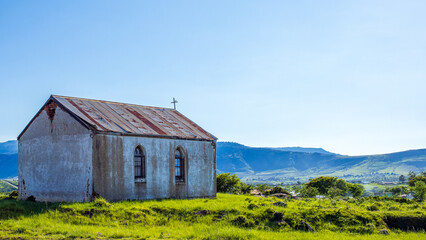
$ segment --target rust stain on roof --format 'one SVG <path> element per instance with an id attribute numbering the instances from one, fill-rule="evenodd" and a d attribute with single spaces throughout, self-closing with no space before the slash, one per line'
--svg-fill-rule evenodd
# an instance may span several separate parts
<path id="1" fill-rule="evenodd" d="M 156 136 L 178 138 L 186 139 L 207 140 L 212 141 L 218 139 L 200 127 L 182 114 L 175 110 L 169 108 L 153 107 L 130 104 L 97 100 L 52 95 L 51 98 L 64 106 L 74 115 L 86 122 L 98 131 L 103 132 L 112 132 L 124 134 L 131 134 L 143 136 Z"/>

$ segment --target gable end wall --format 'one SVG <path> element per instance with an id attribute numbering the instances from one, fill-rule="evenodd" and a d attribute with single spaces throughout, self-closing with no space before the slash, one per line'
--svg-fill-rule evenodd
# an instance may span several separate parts
<path id="1" fill-rule="evenodd" d="M 78 202 L 89 201 L 92 194 L 92 139 L 90 135 L 90 131 L 70 115 L 54 103 L 49 104 L 38 114 L 19 139 L 19 199 L 26 199 L 30 196 L 34 196 L 37 201 L 47 201 L 51 202 L 64 201 L 74 201 Z"/>

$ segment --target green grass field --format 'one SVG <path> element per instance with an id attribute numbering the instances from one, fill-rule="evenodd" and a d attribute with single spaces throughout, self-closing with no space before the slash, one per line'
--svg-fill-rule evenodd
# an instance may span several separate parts
<path id="1" fill-rule="evenodd" d="M 0 180 L 0 193 L 3 193 L 10 192 L 16 189 L 17 188 L 15 188 L 10 185 L 11 184 L 17 186 L 17 181 L 8 181 L 10 184 L 9 184 L 6 182 L 4 182 L 8 180 Z M 16 182 L 16 184 L 14 183 Z"/>
<path id="2" fill-rule="evenodd" d="M 241 195 L 218 194 L 216 199 L 130 201 L 109 203 L 101 199 L 91 203 L 37 203 L 4 198 L 6 195 L 0 196 L 0 238 L 29 239 L 39 238 L 52 239 L 74 238 L 95 239 L 127 238 L 134 239 L 298 239 L 426 239 L 426 233 L 422 230 L 414 232 L 406 232 L 397 229 L 389 229 L 389 223 L 401 227 L 424 229 L 426 221 L 426 204 L 414 202 L 398 202 L 390 199 L 332 200 L 284 200 L 284 206 L 275 206 L 274 203 L 282 200 L 275 198 L 263 198 Z M 300 224 L 305 220 L 316 232 L 304 232 Z M 390 230 L 390 236 L 377 234 L 382 229 Z M 195 214 L 202 210 L 206 210 L 201 214 Z"/>

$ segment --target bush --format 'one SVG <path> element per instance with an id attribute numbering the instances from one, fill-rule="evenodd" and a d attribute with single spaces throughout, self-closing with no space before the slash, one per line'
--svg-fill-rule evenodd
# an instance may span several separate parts
<path id="1" fill-rule="evenodd" d="M 422 181 L 417 181 L 412 189 L 414 191 L 416 198 L 421 199 L 419 200 L 424 200 L 426 197 L 426 183 Z"/>
<path id="2" fill-rule="evenodd" d="M 407 187 L 405 186 L 397 186 L 393 187 L 387 188 L 386 187 L 385 192 L 391 192 L 393 196 L 399 195 L 401 194 L 405 194 L 409 192 Z"/>
<path id="3" fill-rule="evenodd" d="M 17 199 L 19 195 L 19 191 L 17 190 L 15 190 L 11 192 L 8 196 L 9 199 Z"/>
<path id="4" fill-rule="evenodd" d="M 339 179 L 336 177 L 330 177 L 322 176 L 311 180 L 307 183 L 306 184 L 307 187 L 312 187 L 316 188 L 321 195 L 326 195 L 332 197 L 340 196 L 345 194 L 346 193 L 348 188 L 348 184 L 343 179 Z"/>
<path id="5" fill-rule="evenodd" d="M 421 181 L 425 183 L 426 183 L 426 176 L 420 175 L 418 175 L 414 177 L 409 180 L 409 186 L 414 187 L 416 182 Z"/>
<path id="6" fill-rule="evenodd" d="M 335 177 L 327 177 L 323 176 L 311 180 L 307 183 L 306 184 L 307 187 L 311 187 L 316 188 L 321 195 L 326 195 L 328 191 L 328 189 L 336 185 L 337 179 L 339 178 Z"/>
<path id="7" fill-rule="evenodd" d="M 259 207 L 257 204 L 251 203 L 247 206 L 249 207 L 247 208 L 251 210 Z"/>
<path id="8" fill-rule="evenodd" d="M 229 193 L 238 193 L 240 190 L 240 186 L 241 182 L 237 175 L 235 174 L 231 175 L 230 173 L 223 173 L 218 175 L 217 176 L 217 190 L 218 192 Z"/>
<path id="9" fill-rule="evenodd" d="M 235 225 L 241 227 L 246 227 L 244 228 L 253 227 L 255 224 L 253 220 L 251 220 L 247 219 L 244 215 L 239 215 L 233 219 L 232 222 Z"/>
<path id="10" fill-rule="evenodd" d="M 368 206 L 367 205 L 367 210 L 372 211 L 377 211 L 381 208 L 378 207 L 381 206 L 377 203 L 373 203 L 372 205 Z"/>
<path id="11" fill-rule="evenodd" d="M 331 197 L 329 198 L 333 198 L 335 197 L 344 195 L 344 191 L 336 187 L 331 187 L 333 188 L 329 188 L 327 192 L 327 196 Z"/>
<path id="12" fill-rule="evenodd" d="M 364 187 L 362 185 L 358 184 L 347 183 L 348 187 L 348 190 L 350 194 L 352 194 L 353 197 L 357 198 L 361 196 L 364 192 Z"/>
<path id="13" fill-rule="evenodd" d="M 94 206 L 99 207 L 109 207 L 111 205 L 106 199 L 102 198 L 96 198 L 94 201 Z"/>
<path id="14" fill-rule="evenodd" d="M 314 196 L 319 195 L 319 192 L 317 188 L 313 187 L 311 187 L 305 186 L 301 191 L 301 193 L 300 193 L 302 197 L 309 198 L 316 197 Z"/>
<path id="15" fill-rule="evenodd" d="M 274 212 L 271 220 L 274 221 L 278 221 L 278 222 L 283 220 L 284 216 L 284 214 L 280 212 Z"/>
<path id="16" fill-rule="evenodd" d="M 248 194 L 254 189 L 254 185 L 252 184 L 248 184 L 241 182 L 240 185 L 240 192 L 243 194 Z"/>
<path id="17" fill-rule="evenodd" d="M 406 231 L 410 231 L 414 230 L 418 231 L 422 231 L 426 230 L 426 217 L 424 216 L 403 216 L 393 215 L 389 215 L 383 218 L 384 222 L 388 225 L 389 228 L 394 229 L 398 229 Z"/>
<path id="18" fill-rule="evenodd" d="M 270 186 L 266 184 L 257 184 L 256 187 L 256 189 L 262 193 L 265 193 L 266 189 L 270 188 Z"/>
<path id="19" fill-rule="evenodd" d="M 344 193 L 347 191 L 347 185 L 346 181 L 342 179 L 338 179 L 336 182 L 335 187 L 339 189 Z"/>
<path id="20" fill-rule="evenodd" d="M 269 193 L 269 194 L 282 193 L 286 194 L 290 195 L 288 194 L 290 193 L 283 188 L 278 186 L 274 186 L 276 187 L 273 187 Z"/>

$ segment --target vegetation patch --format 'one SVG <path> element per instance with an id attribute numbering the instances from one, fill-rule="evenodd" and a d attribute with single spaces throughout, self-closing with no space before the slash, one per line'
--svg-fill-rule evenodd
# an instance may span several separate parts
<path id="1" fill-rule="evenodd" d="M 425 231 L 426 229 L 426 217 L 425 215 L 419 216 L 408 216 L 392 215 L 388 215 L 383 218 L 383 219 L 387 226 L 391 229 L 399 229 L 405 231 Z"/>
<path id="2" fill-rule="evenodd" d="M 0 199 L 0 238 L 32 239 L 36 238 L 59 239 L 75 238 L 98 239 L 126 238 L 131 239 L 157 239 L 161 238 L 180 239 L 304 239 L 310 238 L 327 239 L 380 239 L 387 236 L 378 233 L 385 229 L 393 239 L 408 239 L 408 237 L 425 238 L 424 230 L 426 215 L 426 204 L 413 201 L 401 201 L 391 198 L 327 199 L 281 199 L 274 197 L 259 197 L 244 195 L 223 194 L 219 193 L 216 199 L 167 200 L 133 201 L 109 202 L 104 199 L 98 199 L 89 203 L 52 203 L 21 201 L 9 198 L 4 194 Z M 375 206 L 375 212 L 367 209 L 371 206 Z M 275 204 L 280 201 L 284 204 Z"/>

